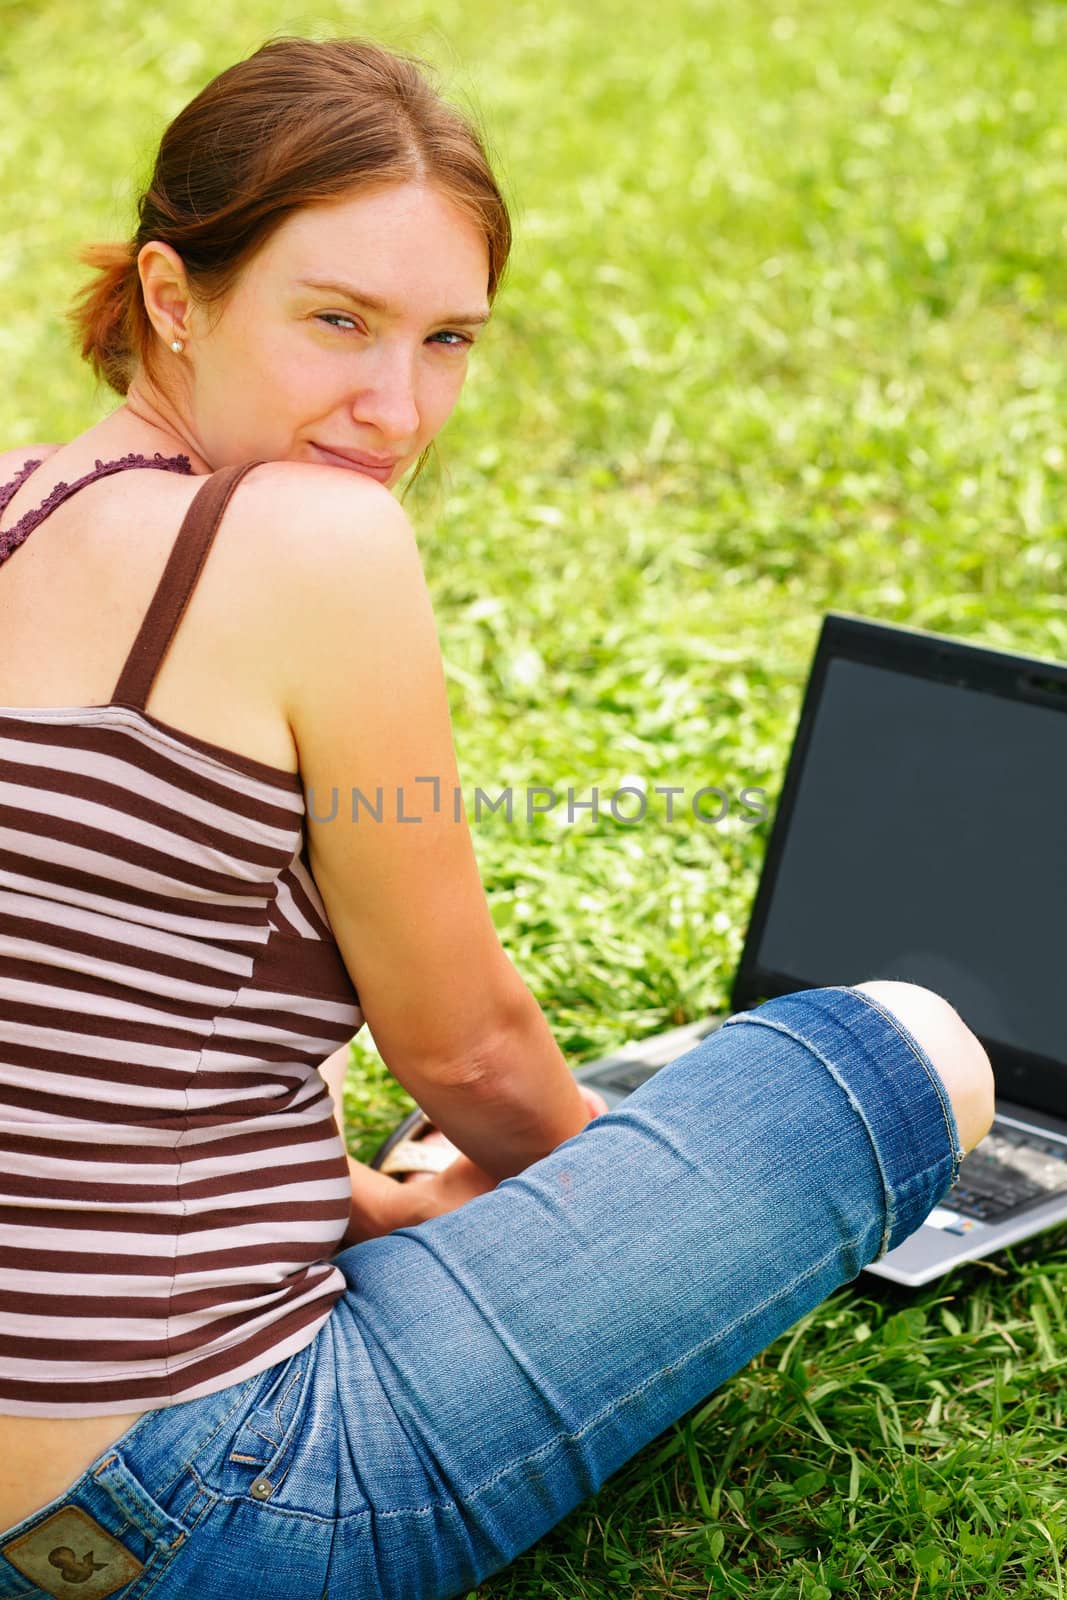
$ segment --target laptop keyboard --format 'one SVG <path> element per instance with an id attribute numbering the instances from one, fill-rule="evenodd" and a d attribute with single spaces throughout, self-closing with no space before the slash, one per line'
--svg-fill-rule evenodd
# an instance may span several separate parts
<path id="1" fill-rule="evenodd" d="M 977 1148 L 968 1153 L 962 1161 L 956 1182 L 940 1204 L 957 1212 L 986 1222 L 999 1220 L 1018 1209 L 1067 1188 L 1067 1144 L 994 1121 L 993 1127 Z"/>

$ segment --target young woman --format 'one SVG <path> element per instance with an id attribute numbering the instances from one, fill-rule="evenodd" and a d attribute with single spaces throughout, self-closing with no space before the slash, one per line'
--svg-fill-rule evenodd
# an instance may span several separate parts
<path id="1" fill-rule="evenodd" d="M 0 1595 L 189 1597 L 457 1596 L 512 1560 L 623 1463 L 821 1299 L 920 1225 L 992 1121 L 992 1074 L 981 1046 L 947 1002 L 893 981 L 808 991 L 737 1016 L 611 1112 L 577 1086 L 535 1001 L 496 938 L 463 815 L 423 804 L 419 827 L 351 812 L 348 796 L 451 794 L 459 785 L 434 620 L 411 527 L 390 490 L 422 462 L 456 402 L 509 253 L 509 218 L 477 135 L 412 63 L 364 41 L 278 39 L 221 74 L 167 128 L 132 241 L 85 252 L 96 271 L 74 314 L 83 353 L 123 403 L 69 443 L 8 452 L 0 471 L 0 1382 Z M 400 1181 L 347 1158 L 340 1135 L 339 1081 L 349 1039 L 365 1018 L 389 1067 L 428 1115 L 443 1169 Z"/>

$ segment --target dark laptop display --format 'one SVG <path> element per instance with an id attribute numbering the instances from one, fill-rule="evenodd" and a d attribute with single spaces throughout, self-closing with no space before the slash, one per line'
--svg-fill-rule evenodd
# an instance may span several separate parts
<path id="1" fill-rule="evenodd" d="M 876 977 L 912 980 L 943 994 L 987 1045 L 1003 1096 L 1067 1116 L 1067 1021 L 1060 990 L 1067 877 L 1067 670 L 1034 671 L 1033 661 L 950 641 L 884 628 L 831 614 L 824 623 L 739 971 L 738 989 L 767 995 Z M 876 642 L 878 664 L 865 658 Z M 751 1003 L 738 992 L 734 1009 Z"/>

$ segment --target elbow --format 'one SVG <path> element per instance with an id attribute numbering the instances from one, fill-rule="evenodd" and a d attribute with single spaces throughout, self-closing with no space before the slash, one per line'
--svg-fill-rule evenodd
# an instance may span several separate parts
<path id="1" fill-rule="evenodd" d="M 528 990 L 524 991 L 508 1014 L 434 1075 L 442 1085 L 454 1090 L 492 1098 L 512 1075 L 515 1062 L 530 1052 L 531 1030 L 535 1016 L 541 1018 L 540 1011 Z"/>

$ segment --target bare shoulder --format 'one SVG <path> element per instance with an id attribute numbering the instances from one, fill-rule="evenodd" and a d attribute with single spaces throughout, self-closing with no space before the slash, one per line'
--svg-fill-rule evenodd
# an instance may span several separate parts
<path id="1" fill-rule="evenodd" d="M 30 460 L 44 460 L 62 447 L 57 443 L 43 443 L 29 446 L 23 445 L 0 452 L 0 481 L 7 481 L 12 477 Z"/>
<path id="2" fill-rule="evenodd" d="M 413 528 L 399 502 L 384 485 L 362 474 L 311 463 L 279 461 L 259 463 L 241 482 L 228 518 L 243 571 L 255 571 L 262 598 L 276 600 L 269 614 L 287 616 L 289 627 L 302 628 L 310 615 L 296 603 L 301 596 L 327 602 L 335 583 L 343 590 L 349 589 L 366 561 L 375 566 L 398 548 L 406 554 L 417 550 Z"/>
<path id="3" fill-rule="evenodd" d="M 392 535 L 413 542 L 413 530 L 404 510 L 387 487 L 364 475 L 314 463 L 276 461 L 259 463 L 241 483 L 235 517 L 245 536 L 255 541 L 261 558 L 279 577 L 283 584 L 298 574 L 321 574 L 328 580 L 332 561 L 342 561 L 369 541 Z"/>
<path id="4" fill-rule="evenodd" d="M 312 463 L 279 461 L 259 463 L 240 483 L 227 519 L 233 563 L 228 571 L 242 591 L 259 638 L 271 640 L 271 670 L 281 702 L 289 706 L 299 699 L 307 662 L 325 652 L 338 651 L 340 637 L 358 631 L 367 606 L 388 608 L 389 595 L 421 588 L 424 580 L 413 528 L 403 508 L 387 487 L 364 475 Z"/>

